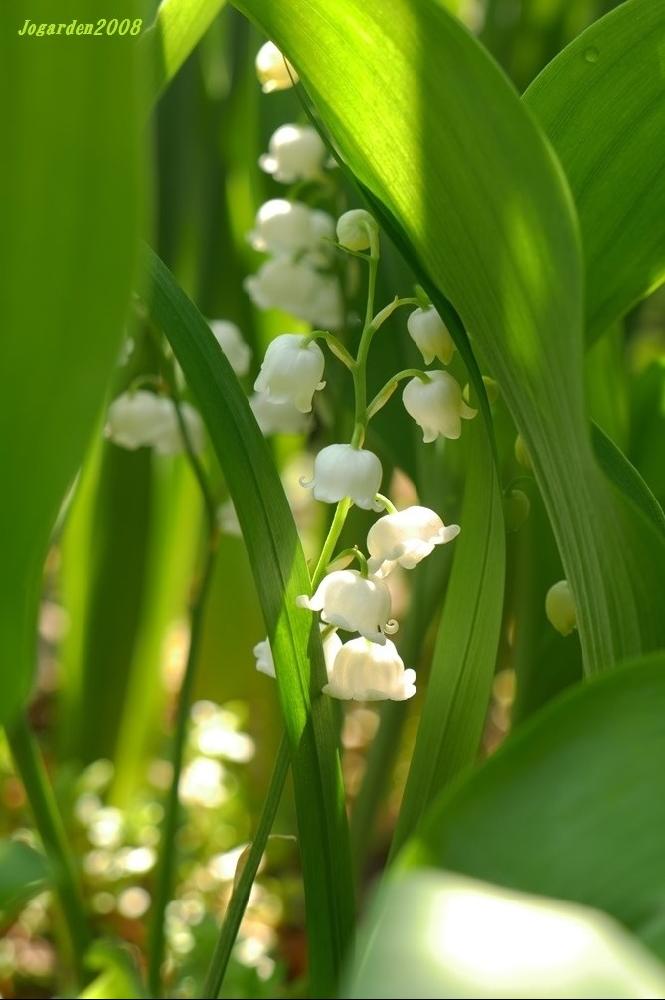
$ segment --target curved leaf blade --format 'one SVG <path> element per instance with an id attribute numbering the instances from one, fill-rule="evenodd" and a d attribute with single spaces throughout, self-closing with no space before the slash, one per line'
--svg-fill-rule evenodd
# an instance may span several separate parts
<path id="1" fill-rule="evenodd" d="M 662 838 L 665 804 L 660 792 L 665 754 L 665 730 L 662 724 L 662 707 L 665 697 L 665 654 L 661 653 L 623 666 L 568 691 L 520 727 L 490 759 L 469 778 L 442 795 L 401 857 L 402 865 L 435 865 L 516 889 L 583 903 L 606 911 L 647 941 L 661 955 L 665 954 L 665 924 L 662 919 L 665 890 L 665 843 Z"/>
<path id="2" fill-rule="evenodd" d="M 353 897 L 348 833 L 336 735 L 330 700 L 321 694 L 326 675 L 318 629 L 308 613 L 296 607 L 296 596 L 309 592 L 310 580 L 296 528 L 267 445 L 257 426 L 246 397 L 203 317 L 175 282 L 167 268 L 147 247 L 143 258 L 150 283 L 147 300 L 151 321 L 166 335 L 196 397 L 232 497 L 244 535 L 276 665 L 278 692 L 291 753 L 307 912 L 309 951 L 313 993 L 333 995 L 353 921 Z"/>
<path id="3" fill-rule="evenodd" d="M 538 118 L 560 158 L 575 200 L 583 239 L 586 270 L 586 331 L 589 341 L 597 337 L 632 306 L 665 279 L 665 156 L 662 143 L 654 138 L 665 134 L 665 6 L 658 0 L 628 0 L 577 36 L 542 72 L 529 87 L 522 98 Z"/>
<path id="4" fill-rule="evenodd" d="M 0 843 L 0 920 L 4 923 L 10 921 L 13 916 L 28 900 L 42 891 L 52 880 L 52 875 L 48 860 L 45 856 L 21 841 L 2 839 Z"/>

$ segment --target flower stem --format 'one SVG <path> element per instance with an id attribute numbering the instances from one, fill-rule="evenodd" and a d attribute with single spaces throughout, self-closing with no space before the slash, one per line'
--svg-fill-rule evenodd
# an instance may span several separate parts
<path id="1" fill-rule="evenodd" d="M 417 378 L 426 383 L 431 381 L 430 376 L 426 373 L 418 369 L 405 369 L 396 374 L 380 389 L 367 408 L 367 420 L 371 419 L 389 400 L 397 388 L 399 382 L 407 378 Z"/>
<path id="2" fill-rule="evenodd" d="M 289 767 L 290 755 L 287 737 L 283 735 L 279 748 L 273 772 L 254 838 L 249 849 L 245 862 L 235 884 L 207 975 L 203 991 L 200 995 L 204 998 L 214 998 L 218 997 L 231 954 L 247 905 L 252 887 L 275 817 Z"/>
<path id="3" fill-rule="evenodd" d="M 202 577 L 191 610 L 190 644 L 183 680 L 179 694 L 171 759 L 172 775 L 161 833 L 161 848 L 156 880 L 150 936 L 148 983 L 151 996 L 158 998 L 161 994 L 161 974 L 165 945 L 165 910 L 172 896 L 176 855 L 175 842 L 180 812 L 179 791 L 190 704 L 202 632 L 205 605 L 213 575 L 217 546 L 211 542 L 208 546 Z"/>
<path id="4" fill-rule="evenodd" d="M 325 575 L 328 564 L 331 562 L 335 547 L 338 541 L 351 506 L 351 501 L 348 497 L 343 499 L 338 503 L 325 541 L 318 560 L 312 579 L 312 592 L 314 592 Z"/>
<path id="5" fill-rule="evenodd" d="M 70 942 L 78 986 L 83 983 L 83 968 L 84 956 L 91 939 L 76 867 L 55 797 L 52 790 L 38 746 L 25 716 L 21 713 L 7 729 L 7 737 L 14 762 L 24 787 L 44 849 L 54 870 L 57 890 Z"/>

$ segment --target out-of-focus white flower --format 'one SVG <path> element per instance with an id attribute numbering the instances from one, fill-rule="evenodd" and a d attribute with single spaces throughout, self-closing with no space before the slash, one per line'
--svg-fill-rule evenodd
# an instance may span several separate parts
<path id="1" fill-rule="evenodd" d="M 569 635 L 577 626 L 577 613 L 574 598 L 568 581 L 564 579 L 551 586 L 547 593 L 545 601 L 545 609 L 547 618 L 554 628 L 563 636 Z"/>
<path id="2" fill-rule="evenodd" d="M 276 403 L 289 403 L 302 413 L 311 412 L 313 393 L 323 388 L 326 383 L 321 380 L 324 372 L 325 360 L 322 350 L 315 341 L 306 342 L 305 336 L 297 334 L 281 334 L 269 344 L 254 386 L 257 393 L 264 393 L 269 401 Z"/>
<path id="3" fill-rule="evenodd" d="M 256 670 L 275 679 L 276 675 L 272 651 L 267 638 L 253 646 L 253 651 L 256 661 Z M 326 668 L 329 676 L 337 653 L 342 646 L 342 642 L 335 631 L 330 631 L 322 639 L 323 650 Z M 321 626 L 321 630 L 325 631 L 325 626 Z"/>
<path id="4" fill-rule="evenodd" d="M 244 282 L 244 286 L 255 305 L 261 309 L 278 309 L 320 327 L 333 329 L 341 327 L 343 320 L 343 304 L 338 281 L 333 275 L 316 271 L 306 259 L 294 260 L 284 255 L 266 261 L 255 274 L 247 277 Z"/>
<path id="5" fill-rule="evenodd" d="M 378 232 L 378 227 L 376 221 L 370 213 L 363 209 L 353 209 L 344 213 L 337 221 L 336 231 L 338 243 L 347 249 L 355 251 L 363 251 L 369 249 L 371 244 L 371 232 Z"/>
<path id="6" fill-rule="evenodd" d="M 439 435 L 451 439 L 458 439 L 461 433 L 461 419 L 471 419 L 478 413 L 464 402 L 459 384 L 449 373 L 441 371 L 428 371 L 429 382 L 425 382 L 416 377 L 408 382 L 403 392 L 403 400 L 405 408 L 423 430 L 423 442 L 433 442 Z"/>
<path id="7" fill-rule="evenodd" d="M 335 503 L 348 496 L 359 507 L 378 511 L 384 508 L 374 499 L 380 488 L 383 473 L 380 461 L 374 453 L 364 449 L 358 449 L 349 444 L 333 444 L 322 449 L 315 458 L 313 478 L 310 482 L 302 481 L 302 485 L 308 488 L 313 487 L 313 497 L 321 502 Z"/>
<path id="8" fill-rule="evenodd" d="M 119 846 L 122 841 L 124 829 L 124 814 L 118 809 L 110 806 L 101 808 L 89 821 L 88 836 L 91 843 L 97 847 L 111 848 Z"/>
<path id="9" fill-rule="evenodd" d="M 431 305 L 426 308 L 418 308 L 408 317 L 407 324 L 408 331 L 423 357 L 426 364 L 431 364 L 436 356 L 444 364 L 450 364 L 455 348 L 452 338 L 445 324 L 436 309 Z"/>
<path id="10" fill-rule="evenodd" d="M 125 889 L 119 894 L 117 902 L 117 910 L 124 917 L 128 919 L 138 919 L 146 913 L 151 903 L 151 898 L 149 893 L 141 886 L 132 886 Z"/>
<path id="11" fill-rule="evenodd" d="M 415 682 L 416 677 L 414 669 L 406 669 L 392 641 L 386 640 L 385 645 L 380 646 L 361 637 L 345 643 L 337 654 L 329 682 L 323 689 L 326 694 L 339 699 L 365 701 L 384 700 L 403 701 L 413 697 L 416 691 Z"/>
<path id="12" fill-rule="evenodd" d="M 205 807 L 214 808 L 220 806 L 227 798 L 227 792 L 224 782 L 224 769 L 221 763 L 217 760 L 204 757 L 196 757 L 184 769 L 181 776 L 179 786 L 179 796 L 183 803 L 190 805 L 200 805 Z"/>
<path id="13" fill-rule="evenodd" d="M 133 450 L 142 447 L 153 447 L 161 455 L 172 455 L 181 452 L 184 446 L 174 404 L 171 400 L 144 390 L 124 393 L 115 399 L 109 407 L 105 432 L 107 437 L 118 446 Z M 204 441 L 203 424 L 197 411 L 187 403 L 180 403 L 181 411 L 193 446 L 198 452 L 202 449 Z"/>
<path id="14" fill-rule="evenodd" d="M 242 531 L 238 517 L 237 512 L 232 500 L 228 499 L 217 508 L 217 526 L 222 534 L 234 537 L 242 537 Z"/>
<path id="15" fill-rule="evenodd" d="M 396 623 L 390 621 L 391 607 L 391 596 L 388 587 L 382 580 L 371 577 L 363 577 L 357 570 L 339 570 L 331 573 L 324 578 L 311 598 L 301 594 L 297 599 L 298 606 L 321 613 L 322 621 L 348 631 L 359 632 L 372 642 L 382 644 L 386 642 L 384 632 L 392 633 L 397 630 Z"/>
<path id="16" fill-rule="evenodd" d="M 292 124 L 286 124 L 278 128 L 273 134 L 269 142 L 269 152 L 259 157 L 259 165 L 265 172 L 270 174 L 278 181 L 290 184 L 300 180 L 308 180 L 316 178 L 321 175 L 326 154 L 326 148 L 317 131 L 311 126 L 303 126 Z"/>
<path id="17" fill-rule="evenodd" d="M 264 93 L 270 93 L 291 88 L 294 82 L 298 82 L 298 74 L 290 62 L 286 60 L 282 53 L 273 42 L 267 41 L 259 50 L 255 59 L 255 67 L 258 80 Z"/>
<path id="18" fill-rule="evenodd" d="M 420 506 L 411 506 L 401 511 L 381 517 L 370 528 L 367 538 L 367 545 L 370 556 L 368 563 L 370 572 L 381 578 L 387 576 L 397 564 L 407 569 L 412 569 L 434 550 L 435 546 L 451 541 L 460 533 L 459 525 L 445 526 L 438 514 L 428 508 Z"/>
<path id="19" fill-rule="evenodd" d="M 301 434 L 307 431 L 309 423 L 307 415 L 300 412 L 291 401 L 275 402 L 263 393 L 254 393 L 249 400 L 250 406 L 261 431 L 265 436 L 276 434 Z"/>
<path id="20" fill-rule="evenodd" d="M 284 254 L 294 254 L 304 251 L 314 251 L 327 249 L 321 243 L 324 237 L 331 238 L 334 234 L 334 221 L 329 214 L 320 210 L 310 208 L 305 204 L 284 199 L 271 199 L 260 207 L 256 217 L 254 229 L 247 235 L 252 247 L 258 251 L 277 255 Z M 320 258 L 325 263 L 325 255 Z"/>
<path id="21" fill-rule="evenodd" d="M 210 321 L 210 327 L 214 336 L 236 375 L 243 377 L 248 373 L 251 359 L 251 349 L 244 339 L 238 326 L 231 321 L 220 319 Z"/>

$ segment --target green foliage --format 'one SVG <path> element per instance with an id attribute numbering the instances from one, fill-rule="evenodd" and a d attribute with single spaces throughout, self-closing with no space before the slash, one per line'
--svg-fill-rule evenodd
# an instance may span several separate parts
<path id="1" fill-rule="evenodd" d="M 166 268 L 150 250 L 143 258 L 151 281 L 148 303 L 152 322 L 166 334 L 195 394 L 233 498 L 248 549 L 276 667 L 280 703 L 291 750 L 307 908 L 312 983 L 314 991 L 332 990 L 349 938 L 353 907 L 347 829 L 331 702 L 320 693 L 325 672 L 318 629 L 306 612 L 296 607 L 296 596 L 309 592 L 309 576 L 293 520 L 268 449 L 230 365 L 218 347 L 205 321 L 173 280 Z"/>
<path id="2" fill-rule="evenodd" d="M 476 773 L 441 796 L 400 859 L 403 866 L 434 865 L 516 889 L 594 906 L 616 917 L 661 955 L 665 955 L 665 927 L 661 921 L 665 848 L 660 832 L 665 821 L 665 804 L 654 791 L 659 785 L 665 752 L 661 707 L 665 691 L 665 656 L 659 654 L 616 669 L 590 683 L 576 686 L 523 725 Z"/>
<path id="3" fill-rule="evenodd" d="M 25 19 L 51 22 L 54 6 L 46 0 L 22 1 L 2 8 L 3 29 L 0 56 L 5 148 L 13 153 L 0 159 L 0 186 L 10 194 L 4 214 L 0 275 L 4 333 L 0 341 L 0 424 L 4 485 L 0 498 L 0 645 L 4 662 L 0 682 L 0 717 L 9 719 L 30 690 L 34 664 L 36 620 L 42 569 L 51 530 L 94 430 L 120 342 L 134 272 L 139 186 L 137 126 L 138 83 L 134 47 L 109 36 L 91 41 L 74 36 L 56 39 L 18 38 L 15 32 Z M 58 8 L 58 21 L 81 17 L 82 3 L 66 0 Z M 123 11 L 132 17 L 134 5 L 127 0 Z"/>
<path id="4" fill-rule="evenodd" d="M 45 856 L 21 841 L 2 839 L 0 843 L 0 920 L 4 925 L 14 916 L 29 899 L 46 888 L 51 880 L 51 875 L 48 863 Z"/>
<path id="5" fill-rule="evenodd" d="M 156 97 L 175 75 L 226 2 L 226 0 L 162 0 L 158 9 L 156 18 L 150 28 L 142 37 L 142 45 L 153 65 L 153 78 L 151 87 Z"/>

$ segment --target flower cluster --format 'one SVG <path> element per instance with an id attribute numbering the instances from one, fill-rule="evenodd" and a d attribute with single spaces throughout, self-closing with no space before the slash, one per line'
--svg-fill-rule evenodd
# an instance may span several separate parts
<path id="1" fill-rule="evenodd" d="M 175 455 L 184 449 L 183 433 L 179 422 L 175 403 L 170 399 L 143 389 L 122 393 L 109 406 L 105 431 L 107 438 L 120 447 L 133 450 L 143 447 L 152 447 L 159 455 Z M 197 411 L 186 402 L 179 404 L 185 430 L 195 451 L 201 451 L 204 444 L 204 433 L 203 424 Z"/>

